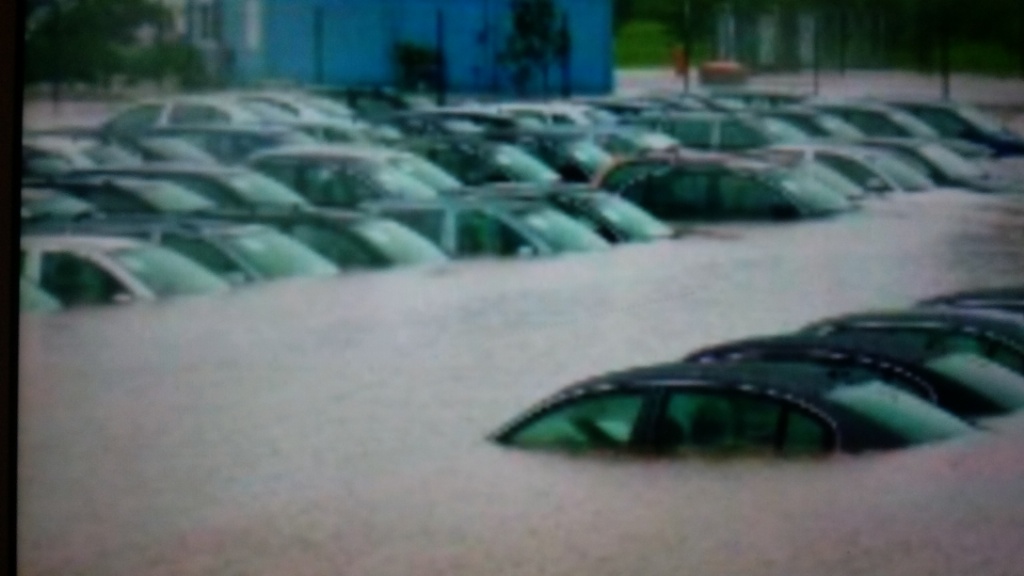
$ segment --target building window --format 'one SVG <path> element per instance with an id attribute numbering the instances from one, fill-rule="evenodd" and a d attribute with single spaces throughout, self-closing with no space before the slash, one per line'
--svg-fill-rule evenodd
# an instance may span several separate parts
<path id="1" fill-rule="evenodd" d="M 244 6 L 245 34 L 245 44 L 247 49 L 253 51 L 260 49 L 262 41 L 262 9 L 261 0 L 247 0 Z"/>

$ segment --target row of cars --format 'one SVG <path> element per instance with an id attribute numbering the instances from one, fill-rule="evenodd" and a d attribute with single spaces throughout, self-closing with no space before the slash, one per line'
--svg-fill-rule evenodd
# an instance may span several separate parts
<path id="1" fill-rule="evenodd" d="M 893 449 L 968 435 L 983 430 L 994 418 L 1024 409 L 1024 287 L 1005 287 L 952 294 L 923 301 L 912 309 L 859 313 L 821 320 L 794 333 L 726 342 L 689 353 L 675 361 L 596 376 L 557 392 L 495 432 L 491 438 L 501 445 L 529 449 L 670 455 L 815 457 L 835 453 L 853 453 Z"/>
<path id="2" fill-rule="evenodd" d="M 95 127 L 27 132 L 23 140 L 21 265 L 25 306 L 48 301 L 39 308 L 145 300 L 185 294 L 221 292 L 243 284 L 283 278 L 332 276 L 340 271 L 437 264 L 454 258 L 539 256 L 606 249 L 616 243 L 667 240 L 681 236 L 680 223 L 696 220 L 784 220 L 838 214 L 888 192 L 919 192 L 948 186 L 983 192 L 1016 191 L 1014 182 L 988 174 L 983 166 L 994 158 L 1024 151 L 970 107 L 945 103 L 927 105 L 952 115 L 976 131 L 929 129 L 900 108 L 876 103 L 760 102 L 754 92 L 699 96 L 692 94 L 650 94 L 555 102 L 472 102 L 428 108 L 390 93 L 310 90 L 254 90 L 156 98 L 135 103 Z M 872 131 L 891 125 L 917 131 L 874 138 Z"/>

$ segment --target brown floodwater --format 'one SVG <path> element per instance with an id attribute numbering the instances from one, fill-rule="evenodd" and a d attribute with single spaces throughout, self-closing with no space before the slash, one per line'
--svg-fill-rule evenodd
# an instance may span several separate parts
<path id="1" fill-rule="evenodd" d="M 433 270 L 410 270 L 271 284 L 223 296 L 71 311 L 49 316 L 21 316 L 18 530 L 19 573 L 35 575 L 80 574 L 609 575 L 1022 574 L 1024 560 L 1024 416 L 993 421 L 992 432 L 907 451 L 791 462 L 567 456 L 510 450 L 491 445 L 484 436 L 525 407 L 571 381 L 613 369 L 666 360 L 715 341 L 794 329 L 821 316 L 868 308 L 898 307 L 943 291 L 1024 282 L 1024 199 L 946 193 L 873 200 L 860 212 L 834 219 L 781 225 L 702 226 L 680 240 L 550 260 L 464 263 Z"/>

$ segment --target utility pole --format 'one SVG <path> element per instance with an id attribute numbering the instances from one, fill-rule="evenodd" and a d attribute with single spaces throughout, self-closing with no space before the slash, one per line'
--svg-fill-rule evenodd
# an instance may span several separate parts
<path id="1" fill-rule="evenodd" d="M 690 72 L 692 59 L 692 38 L 691 15 L 691 0 L 684 0 L 683 10 L 684 22 L 684 30 L 683 28 L 684 38 L 683 55 L 684 59 L 683 74 L 684 92 L 690 93 Z"/>
<path id="2" fill-rule="evenodd" d="M 318 6 L 314 8 L 313 17 L 314 17 L 313 28 L 314 71 L 314 82 L 318 85 L 323 85 L 324 81 L 324 48 L 323 44 L 324 36 L 324 10 L 322 6 Z"/>
<path id="3" fill-rule="evenodd" d="M 444 41 L 444 30 L 445 26 L 443 10 L 439 8 L 436 13 L 436 75 L 435 79 L 436 89 L 436 102 L 439 107 L 445 104 L 447 88 L 445 48 Z"/>
<path id="4" fill-rule="evenodd" d="M 939 58 L 941 81 L 941 95 L 943 100 L 949 100 L 950 94 L 951 54 L 950 55 L 952 39 L 951 35 L 950 4 L 949 0 L 945 0 L 937 4 L 940 11 L 939 18 L 940 23 L 939 54 Z"/>
<path id="5" fill-rule="evenodd" d="M 820 89 L 820 53 L 821 51 L 819 30 L 821 26 L 821 9 L 819 8 L 813 12 L 812 29 L 812 58 L 813 80 L 813 94 L 818 97 Z"/>

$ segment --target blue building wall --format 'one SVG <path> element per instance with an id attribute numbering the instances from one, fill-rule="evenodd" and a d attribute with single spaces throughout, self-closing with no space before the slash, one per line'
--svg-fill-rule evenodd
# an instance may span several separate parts
<path id="1" fill-rule="evenodd" d="M 276 80 L 339 85 L 393 85 L 398 75 L 392 53 L 397 42 L 409 42 L 432 48 L 437 46 L 437 15 L 440 10 L 444 20 L 443 46 L 446 54 L 448 88 L 454 92 L 505 93 L 513 91 L 507 72 L 497 60 L 510 28 L 510 0 L 223 0 L 223 40 L 231 54 L 230 80 L 242 84 Z M 570 61 L 572 92 L 577 93 L 603 93 L 613 88 L 611 0 L 556 0 L 556 4 L 568 13 L 573 46 Z M 249 42 L 253 4 L 258 4 L 261 41 L 254 47 Z M 553 68 L 549 75 L 549 91 L 554 94 L 561 89 L 562 71 Z M 542 89 L 538 77 L 529 89 L 535 94 Z M 316 27 L 322 27 L 319 59 Z"/>

